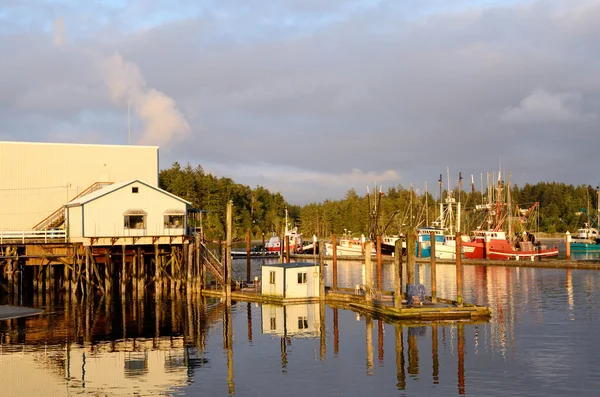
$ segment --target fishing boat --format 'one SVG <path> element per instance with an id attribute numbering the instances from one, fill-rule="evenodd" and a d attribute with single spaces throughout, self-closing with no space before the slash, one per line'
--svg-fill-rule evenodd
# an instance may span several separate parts
<path id="1" fill-rule="evenodd" d="M 288 218 L 288 212 L 286 207 L 285 212 L 285 227 L 284 238 L 285 240 L 289 239 L 290 252 L 302 252 L 303 247 L 302 244 L 302 233 L 299 233 L 297 227 L 289 229 Z M 280 252 L 282 243 L 278 235 L 274 231 L 269 239 L 265 244 L 265 249 L 269 252 Z M 285 241 L 284 243 L 284 253 L 285 251 Z"/>
<path id="2" fill-rule="evenodd" d="M 500 260 L 533 260 L 546 257 L 557 257 L 559 253 L 558 247 L 539 243 L 535 241 L 535 236 L 528 230 L 535 227 L 530 222 L 530 218 L 537 219 L 533 214 L 539 209 L 539 202 L 536 202 L 527 209 L 520 209 L 517 205 L 514 210 L 511 205 L 510 189 L 506 189 L 506 202 L 503 195 L 504 185 L 499 173 L 495 189 L 490 190 L 489 203 L 477 205 L 476 210 L 485 214 L 483 223 L 488 225 L 487 229 L 480 227 L 471 233 L 470 241 L 461 243 L 465 249 L 465 259 L 486 259 L 486 244 L 489 244 L 487 259 Z M 503 229 L 506 222 L 508 226 L 508 234 Z"/>
<path id="3" fill-rule="evenodd" d="M 587 223 L 585 223 L 583 228 L 578 229 L 576 234 L 571 237 L 571 241 L 570 246 L 571 252 L 578 253 L 583 253 L 600 252 L 600 236 L 598 232 L 598 228 L 592 227 Z"/>
<path id="4" fill-rule="evenodd" d="M 344 237 L 340 238 L 336 245 L 336 254 L 339 256 L 356 256 L 365 255 L 364 250 L 366 239 L 364 235 L 359 238 L 355 237 L 345 234 Z M 333 250 L 333 243 L 326 243 L 325 246 L 327 254 L 332 254 Z M 376 249 L 373 245 L 371 254 L 376 256 Z"/>
<path id="5" fill-rule="evenodd" d="M 437 259 L 456 259 L 456 247 L 446 243 L 446 237 L 443 229 L 430 227 L 417 228 L 417 240 L 418 244 L 416 248 L 416 255 L 425 258 L 431 257 L 431 232 L 434 232 L 435 254 Z"/>

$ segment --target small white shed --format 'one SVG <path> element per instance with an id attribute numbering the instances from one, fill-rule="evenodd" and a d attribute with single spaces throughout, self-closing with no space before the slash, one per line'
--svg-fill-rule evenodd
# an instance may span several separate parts
<path id="1" fill-rule="evenodd" d="M 192 204 L 162 189 L 139 180 L 130 180 L 113 184 L 74 200 L 66 205 L 66 221 L 68 236 L 72 242 L 84 238 L 158 236 L 179 236 L 187 234 L 187 213 Z"/>
<path id="2" fill-rule="evenodd" d="M 308 262 L 293 262 L 291 263 L 284 263 L 266 264 L 262 266 L 261 293 L 265 295 L 275 296 L 285 298 L 312 298 L 319 297 L 319 267 L 317 264 Z"/>

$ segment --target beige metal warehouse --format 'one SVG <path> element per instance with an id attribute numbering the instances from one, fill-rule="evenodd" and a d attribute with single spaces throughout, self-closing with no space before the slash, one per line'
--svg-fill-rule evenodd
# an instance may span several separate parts
<path id="1" fill-rule="evenodd" d="M 115 182 L 134 179 L 140 179 L 153 186 L 158 186 L 159 158 L 159 148 L 154 146 L 101 145 L 85 144 L 22 142 L 0 142 L 0 166 L 4 174 L 0 180 L 0 230 L 31 230 L 41 221 L 86 190 L 100 182 Z"/>

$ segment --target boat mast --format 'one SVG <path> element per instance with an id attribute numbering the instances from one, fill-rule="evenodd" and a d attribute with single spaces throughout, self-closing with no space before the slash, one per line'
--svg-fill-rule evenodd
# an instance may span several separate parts
<path id="1" fill-rule="evenodd" d="M 459 172 L 458 196 L 457 211 L 457 222 L 456 220 L 457 226 L 457 232 L 461 233 L 461 194 L 462 182 L 463 178 L 461 172 Z"/>
<path id="2" fill-rule="evenodd" d="M 508 235 L 509 239 L 512 238 L 512 207 L 510 179 L 511 174 L 509 173 L 508 172 L 507 185 L 507 198 L 508 216 Z"/>
<path id="3" fill-rule="evenodd" d="M 444 224 L 443 200 L 442 197 L 442 174 L 440 174 L 439 181 L 438 179 L 440 194 L 439 196 L 440 200 L 440 205 L 439 203 L 440 211 L 440 228 L 443 229 L 444 229 L 445 225 Z"/>

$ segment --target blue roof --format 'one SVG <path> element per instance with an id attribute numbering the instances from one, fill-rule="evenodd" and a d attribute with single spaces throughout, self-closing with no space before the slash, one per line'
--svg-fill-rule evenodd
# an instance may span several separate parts
<path id="1" fill-rule="evenodd" d="M 280 263 L 268 264 L 264 264 L 263 267 L 280 267 L 285 269 L 294 268 L 312 267 L 319 266 L 319 264 L 318 263 L 310 262 L 292 262 L 290 263 Z"/>

